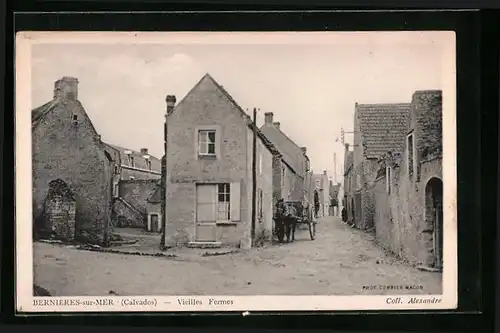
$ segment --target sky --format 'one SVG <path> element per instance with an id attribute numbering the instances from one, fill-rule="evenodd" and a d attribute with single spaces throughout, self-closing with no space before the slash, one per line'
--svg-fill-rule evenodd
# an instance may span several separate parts
<path id="1" fill-rule="evenodd" d="M 133 149 L 148 148 L 151 154 L 161 158 L 163 152 L 163 127 L 166 95 L 175 94 L 179 102 L 206 72 L 226 89 L 249 114 L 254 107 L 259 108 L 257 123 L 263 125 L 265 112 L 274 112 L 274 121 L 281 122 L 281 129 L 300 146 L 306 146 L 313 171 L 319 173 L 326 169 L 330 179 L 340 182 L 345 148 L 340 141 L 340 130 L 353 131 L 354 103 L 409 103 L 415 90 L 443 89 L 443 44 L 435 35 L 395 33 L 388 35 L 374 32 L 357 35 L 325 34 L 320 38 L 287 37 L 290 42 L 285 39 L 267 39 L 263 33 L 251 38 L 214 38 L 209 34 L 197 36 L 197 43 L 183 42 L 183 35 L 175 39 L 164 38 L 154 42 L 143 43 L 137 38 L 116 43 L 111 38 L 106 42 L 78 41 L 77 37 L 33 44 L 31 50 L 32 108 L 52 100 L 55 81 L 63 76 L 77 77 L 79 81 L 78 96 L 103 141 Z M 352 134 L 345 134 L 346 143 L 352 143 Z"/>

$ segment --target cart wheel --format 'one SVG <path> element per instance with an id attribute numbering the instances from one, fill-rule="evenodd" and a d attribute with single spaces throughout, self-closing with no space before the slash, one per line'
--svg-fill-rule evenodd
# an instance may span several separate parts
<path id="1" fill-rule="evenodd" d="M 315 235 L 316 231 L 315 229 L 315 225 L 314 221 L 310 221 L 308 225 L 309 225 L 309 231 L 311 240 L 315 240 Z"/>

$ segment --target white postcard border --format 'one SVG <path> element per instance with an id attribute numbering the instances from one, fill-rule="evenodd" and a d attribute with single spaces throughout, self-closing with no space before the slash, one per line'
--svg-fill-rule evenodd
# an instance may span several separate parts
<path id="1" fill-rule="evenodd" d="M 16 218 L 16 310 L 20 312 L 91 312 L 196 311 L 288 311 L 383 310 L 407 310 L 455 309 L 458 303 L 457 213 L 456 134 L 456 48 L 455 33 L 451 31 L 403 32 L 388 32 L 278 32 L 274 33 L 252 32 L 202 32 L 167 33 L 147 32 L 20 32 L 16 34 L 15 55 L 16 59 L 15 66 L 16 73 L 15 96 L 16 113 L 15 120 L 16 132 L 15 136 Z M 444 190 L 443 291 L 443 295 L 337 296 L 190 296 L 80 297 L 33 297 L 33 265 L 31 167 L 31 46 L 35 43 L 106 43 L 201 44 L 283 44 L 298 43 L 317 44 L 339 42 L 350 44 L 354 34 L 376 34 L 382 37 L 377 39 L 380 43 L 441 43 L 443 47 L 443 123 L 443 176 Z M 410 299 L 423 300 L 435 300 L 430 303 L 409 303 Z M 179 305 L 181 298 L 193 305 Z M 212 300 L 224 301 L 219 304 L 213 304 Z"/>

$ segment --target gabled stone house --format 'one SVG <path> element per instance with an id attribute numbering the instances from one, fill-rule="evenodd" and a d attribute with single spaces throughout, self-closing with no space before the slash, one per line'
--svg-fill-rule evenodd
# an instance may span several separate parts
<path id="1" fill-rule="evenodd" d="M 370 229 L 374 228 L 374 205 L 373 190 L 379 166 L 378 160 L 381 154 L 391 151 L 399 150 L 404 146 L 410 108 L 410 103 L 378 104 L 355 104 L 354 125 L 354 139 L 353 160 L 351 184 L 351 189 L 354 193 L 353 201 L 354 203 L 354 225 L 361 230 Z"/>
<path id="2" fill-rule="evenodd" d="M 375 215 L 376 239 L 383 247 L 414 264 L 421 265 L 441 270 L 443 265 L 443 181 L 442 158 L 443 149 L 442 142 L 442 92 L 437 89 L 427 91 L 418 91 L 413 94 L 410 111 L 410 116 L 403 137 L 403 146 L 380 156 L 379 163 L 379 169 L 375 186 Z"/>
<path id="3" fill-rule="evenodd" d="M 281 154 L 281 158 L 276 160 L 273 166 L 275 181 L 274 191 L 275 191 L 274 205 L 278 199 L 282 198 L 286 201 L 299 201 L 305 203 L 312 202 L 312 194 L 310 191 L 312 178 L 310 172 L 310 161 L 307 155 L 307 149 L 298 145 L 280 129 L 280 122 L 275 122 L 273 118 L 274 116 L 272 112 L 265 112 L 265 123 L 261 127 L 261 131 L 278 150 Z"/>
<path id="4" fill-rule="evenodd" d="M 107 245 L 111 231 L 111 216 L 113 196 L 113 185 L 120 162 L 118 152 L 103 143 L 78 97 L 78 79 L 69 77 L 63 77 L 55 82 L 54 96 L 53 100 L 32 110 L 32 145 L 33 207 L 34 231 L 41 230 L 46 226 L 47 220 L 44 203 L 48 193 L 50 182 L 57 180 L 61 180 L 72 194 L 76 203 L 75 212 L 75 238 L 82 241 Z"/>
<path id="5" fill-rule="evenodd" d="M 248 248 L 254 243 L 271 238 L 273 211 L 272 202 L 273 194 L 272 177 L 273 157 L 280 154 L 256 126 L 251 119 L 223 87 L 214 80 L 211 75 L 206 74 L 173 109 L 169 108 L 169 102 L 175 103 L 175 96 L 169 95 L 167 99 L 167 114 L 166 118 L 167 138 L 166 171 L 166 220 L 165 243 L 166 247 L 179 246 L 237 246 Z M 256 133 L 256 171 L 257 175 L 255 196 L 256 218 L 255 224 L 252 223 L 253 189 L 253 143 L 254 133 Z M 256 237 L 252 240 L 252 224 Z"/>

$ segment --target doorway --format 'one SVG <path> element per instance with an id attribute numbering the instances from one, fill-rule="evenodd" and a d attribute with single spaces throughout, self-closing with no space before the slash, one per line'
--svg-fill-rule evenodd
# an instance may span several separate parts
<path id="1" fill-rule="evenodd" d="M 442 270 L 443 266 L 443 237 L 444 239 L 443 230 L 443 182 L 438 178 L 431 178 L 426 185 L 426 222 L 432 231 L 431 244 L 430 248 L 432 251 L 432 266 L 437 269 Z"/>
<path id="2" fill-rule="evenodd" d="M 160 231 L 159 219 L 159 215 L 157 214 L 151 214 L 150 219 L 151 223 L 150 230 L 156 232 Z"/>

